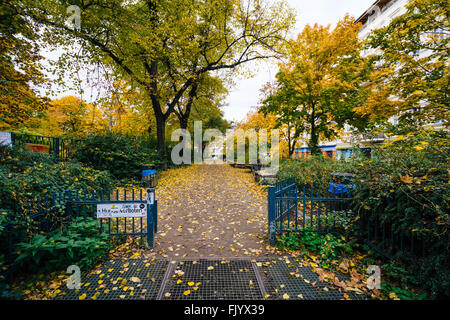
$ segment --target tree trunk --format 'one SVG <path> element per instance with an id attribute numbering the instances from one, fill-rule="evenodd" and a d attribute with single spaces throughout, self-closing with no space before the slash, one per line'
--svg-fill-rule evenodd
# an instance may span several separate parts
<path id="1" fill-rule="evenodd" d="M 166 125 L 164 117 L 156 117 L 157 130 L 157 134 L 158 150 L 160 158 L 162 162 L 162 170 L 166 170 L 167 168 L 167 155 L 166 151 L 165 130 L 165 125 Z"/>
<path id="2" fill-rule="evenodd" d="M 186 117 L 182 116 L 180 117 L 179 118 L 180 128 L 183 130 L 187 130 L 188 124 L 188 120 Z M 184 156 L 184 148 L 182 148 L 179 153 L 180 158 L 183 158 Z M 186 142 L 182 136 L 179 137 L 179 142 L 181 143 L 182 141 L 185 145 Z"/>
<path id="3" fill-rule="evenodd" d="M 319 155 L 321 154 L 320 149 L 318 145 L 319 144 L 318 137 L 315 127 L 314 123 L 311 127 L 311 135 L 309 145 L 309 149 L 311 150 L 311 154 L 314 155 Z"/>
<path id="4" fill-rule="evenodd" d="M 185 117 L 184 114 L 181 118 L 180 116 L 179 119 L 180 128 L 183 129 L 187 130 L 188 126 L 188 117 Z"/>
<path id="5" fill-rule="evenodd" d="M 311 152 L 311 155 L 317 155 L 321 154 L 320 149 L 318 145 L 319 141 L 318 135 L 316 131 L 316 126 L 315 119 L 316 121 L 315 108 L 315 104 L 313 104 L 311 109 L 312 109 L 310 122 L 311 128 L 310 135 L 309 146 L 308 146 Z"/>

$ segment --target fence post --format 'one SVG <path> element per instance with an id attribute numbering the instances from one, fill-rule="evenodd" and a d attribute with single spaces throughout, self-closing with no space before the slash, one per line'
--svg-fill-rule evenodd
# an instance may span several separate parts
<path id="1" fill-rule="evenodd" d="M 269 244 L 274 247 L 276 240 L 276 236 L 275 238 L 276 233 L 275 216 L 275 186 L 271 185 L 273 186 L 269 186 L 268 191 L 268 229 L 269 235 L 268 233 Z"/>
<path id="2" fill-rule="evenodd" d="M 154 227 L 155 229 L 154 222 L 155 198 L 154 189 L 148 189 L 147 192 L 147 242 L 150 247 L 153 247 L 154 243 Z"/>
<path id="3" fill-rule="evenodd" d="M 16 134 L 14 132 L 10 132 L 11 136 L 11 147 L 14 147 L 16 144 L 15 145 L 16 141 Z"/>
<path id="4" fill-rule="evenodd" d="M 72 210 L 71 204 L 72 200 L 72 194 L 71 190 L 65 190 L 64 200 L 65 208 L 65 213 L 66 217 L 64 218 L 71 220 Z"/>
<path id="5" fill-rule="evenodd" d="M 157 219 L 158 221 L 157 214 L 158 210 L 157 209 L 157 200 L 155 200 L 155 202 L 153 206 L 153 221 L 154 229 L 154 233 L 157 233 L 157 224 L 158 226 Z"/>
<path id="6" fill-rule="evenodd" d="M 58 163 L 60 159 L 59 160 L 60 146 L 60 139 L 57 137 L 58 138 L 54 138 L 54 151 L 56 155 L 56 159 Z"/>

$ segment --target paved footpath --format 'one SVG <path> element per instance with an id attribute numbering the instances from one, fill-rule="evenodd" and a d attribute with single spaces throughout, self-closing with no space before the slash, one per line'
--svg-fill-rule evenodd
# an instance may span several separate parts
<path id="1" fill-rule="evenodd" d="M 156 191 L 156 197 L 158 201 L 158 232 L 153 250 L 156 257 L 173 258 L 226 257 L 259 256 L 269 254 L 265 249 L 266 245 L 263 239 L 267 232 L 267 196 L 262 187 L 254 183 L 252 174 L 244 170 L 235 169 L 228 165 L 194 165 L 187 168 L 172 170 L 164 174 Z"/>

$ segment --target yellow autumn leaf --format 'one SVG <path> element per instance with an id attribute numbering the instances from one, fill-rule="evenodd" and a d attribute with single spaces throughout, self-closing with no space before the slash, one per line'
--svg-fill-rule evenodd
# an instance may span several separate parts
<path id="1" fill-rule="evenodd" d="M 400 177 L 400 179 L 403 183 L 410 184 L 413 182 L 413 178 L 411 177 L 407 174 L 405 175 L 407 176 Z"/>
<path id="2" fill-rule="evenodd" d="M 190 294 L 192 292 L 190 290 L 186 290 L 183 294 L 186 296 Z"/>
<path id="3" fill-rule="evenodd" d="M 392 292 L 389 294 L 389 298 L 395 300 L 400 300 L 397 295 L 396 293 Z"/>
<path id="4" fill-rule="evenodd" d="M 79 300 L 84 300 L 85 299 L 87 295 L 85 294 L 83 294 L 79 296 Z"/>
<path id="5" fill-rule="evenodd" d="M 285 300 L 289 300 L 290 298 L 290 296 L 289 295 L 285 293 L 283 296 L 284 301 Z"/>

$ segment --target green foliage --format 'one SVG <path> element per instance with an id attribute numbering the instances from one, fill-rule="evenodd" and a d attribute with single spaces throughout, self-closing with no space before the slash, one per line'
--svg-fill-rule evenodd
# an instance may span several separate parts
<path id="1" fill-rule="evenodd" d="M 450 37 L 448 37 L 450 8 L 447 0 L 410 0 L 406 6 L 406 13 L 397 17 L 387 26 L 373 31 L 368 40 L 368 47 L 376 50 L 376 54 L 372 57 L 377 63 L 370 82 L 373 87 L 373 97 L 363 112 L 375 116 L 383 118 L 386 122 L 391 116 L 399 116 L 400 125 L 407 130 L 413 130 L 412 126 L 418 126 L 436 121 L 449 119 L 449 66 L 448 62 Z M 444 121 L 443 125 L 448 126 L 448 121 Z"/>
<path id="2" fill-rule="evenodd" d="M 303 254 L 310 254 L 312 253 L 318 257 L 320 266 L 328 267 L 336 262 L 344 255 L 352 254 L 353 250 L 350 244 L 343 240 L 346 238 L 339 238 L 332 234 L 321 234 L 312 230 L 306 229 L 300 232 L 295 232 L 284 234 L 277 239 L 277 247 L 282 250 L 301 250 Z"/>
<path id="3" fill-rule="evenodd" d="M 57 231 L 51 232 L 44 235 L 40 234 L 33 237 L 30 243 L 22 243 L 18 244 L 18 249 L 20 253 L 15 262 L 21 266 L 21 270 L 26 271 L 43 273 L 67 268 L 70 264 L 75 264 L 82 268 L 87 268 L 93 265 L 96 261 L 107 253 L 110 247 L 108 236 L 106 233 L 100 233 L 99 223 L 95 219 L 89 218 L 85 219 L 76 217 L 64 232 Z"/>
<path id="4" fill-rule="evenodd" d="M 408 288 L 404 288 L 395 286 L 388 282 L 384 282 L 381 282 L 381 289 L 383 293 L 387 296 L 388 296 L 393 293 L 401 300 L 424 300 L 428 298 L 427 293 L 417 294 Z"/>
<path id="5" fill-rule="evenodd" d="M 35 153 L 30 153 L 19 148 L 20 149 L 13 149 L 8 153 L 0 157 L 0 192 L 2 196 L 0 200 L 0 208 L 13 208 L 16 204 L 52 191 L 70 189 L 74 190 L 78 189 L 97 190 L 112 189 L 115 183 L 113 177 L 107 172 L 95 170 L 88 168 L 77 162 L 56 163 L 51 156 Z"/>
<path id="6" fill-rule="evenodd" d="M 95 135 L 88 137 L 81 142 L 74 154 L 74 158 L 88 166 L 98 170 L 108 170 L 112 175 L 118 179 L 131 179 L 133 178 L 140 179 L 142 170 L 141 166 L 145 164 L 152 164 L 159 165 L 160 162 L 156 151 L 149 142 L 140 138 L 116 134 L 107 134 L 103 135 Z"/>
<path id="7" fill-rule="evenodd" d="M 352 167 L 346 162 L 337 162 L 319 155 L 320 156 L 313 156 L 305 159 L 295 160 L 289 159 L 280 161 L 280 169 L 278 172 L 277 177 L 280 181 L 291 177 L 295 178 L 297 184 L 301 186 L 308 184 L 316 187 L 320 186 L 321 188 L 328 187 L 328 183 L 332 181 L 331 173 L 338 172 L 348 172 Z"/>
<path id="8" fill-rule="evenodd" d="M 364 235 L 366 229 L 360 229 L 360 222 L 377 218 L 391 227 L 395 235 L 403 234 L 408 244 L 410 237 L 414 236 L 415 244 L 414 251 L 410 253 L 409 246 L 405 246 L 405 250 L 396 252 L 390 268 L 390 277 L 394 278 L 402 288 L 419 286 L 427 292 L 430 297 L 449 297 L 450 273 L 448 268 L 450 256 L 449 247 L 450 239 L 448 231 L 450 222 L 448 213 L 450 188 L 449 179 L 450 166 L 448 159 L 449 149 L 447 132 L 423 130 L 405 136 L 398 136 L 389 143 L 381 147 L 373 147 L 375 156 L 370 159 L 363 157 L 354 157 L 348 161 L 336 162 L 320 157 L 298 160 L 287 160 L 280 163 L 279 180 L 294 176 L 299 185 L 305 184 L 326 187 L 331 179 L 330 172 L 349 172 L 355 174 L 355 183 L 357 187 L 354 192 L 352 211 L 331 212 L 336 221 L 337 225 L 348 236 Z M 296 248 L 296 239 L 284 239 L 281 241 L 291 241 L 285 246 Z M 319 241 L 314 236 L 306 242 Z M 422 246 L 423 242 L 425 257 L 422 259 Z"/>
<path id="9" fill-rule="evenodd" d="M 408 251 L 397 252 L 398 263 L 414 276 L 415 281 L 430 292 L 431 296 L 450 295 L 450 273 L 448 267 L 450 263 L 450 256 L 449 247 L 450 239 L 448 231 L 450 221 L 448 213 L 450 189 L 448 171 L 450 173 L 448 136 L 446 132 L 421 131 L 407 136 L 398 136 L 394 142 L 383 147 L 377 152 L 378 156 L 370 160 L 361 160 L 353 165 L 356 176 L 357 189 L 354 197 L 355 209 L 364 219 L 371 219 L 376 216 L 382 221 L 391 225 L 396 235 L 402 234 L 408 237 L 414 236 L 416 241 L 416 251 L 411 255 Z M 422 253 L 417 242 L 425 242 L 425 258 L 421 259 Z"/>
<path id="10" fill-rule="evenodd" d="M 4 272 L 7 268 L 5 255 L 2 253 L 0 253 L 0 299 L 11 298 L 13 293 L 9 284 L 7 283 L 6 278 Z M 0 212 L 0 237 L 3 235 L 5 227 L 4 227 L 8 222 L 8 218 L 6 214 L 6 212 Z"/>
<path id="11" fill-rule="evenodd" d="M 400 286 L 404 287 L 408 285 L 415 285 L 415 286 L 419 285 L 419 284 L 415 278 L 405 269 L 394 262 L 390 262 L 390 263 L 383 265 L 382 268 L 383 272 L 383 276 L 384 276 L 400 284 Z"/>

